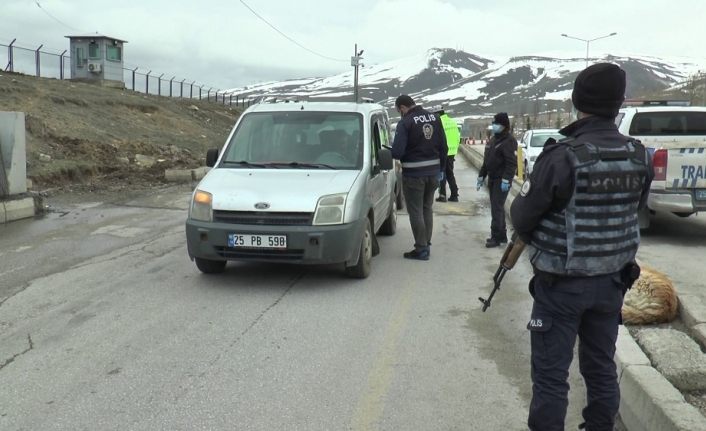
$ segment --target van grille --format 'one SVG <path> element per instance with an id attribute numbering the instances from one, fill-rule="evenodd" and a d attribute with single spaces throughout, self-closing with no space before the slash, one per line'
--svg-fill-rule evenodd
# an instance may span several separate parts
<path id="1" fill-rule="evenodd" d="M 297 212 L 270 212 L 248 211 L 232 211 L 214 210 L 213 213 L 214 222 L 233 224 L 256 225 L 304 226 L 312 225 L 313 213 Z"/>
<path id="2" fill-rule="evenodd" d="M 302 260 L 304 256 L 304 250 L 298 249 L 285 249 L 281 250 L 277 249 L 252 249 L 223 247 L 215 247 L 217 253 L 221 256 L 227 259 L 271 259 Z"/>

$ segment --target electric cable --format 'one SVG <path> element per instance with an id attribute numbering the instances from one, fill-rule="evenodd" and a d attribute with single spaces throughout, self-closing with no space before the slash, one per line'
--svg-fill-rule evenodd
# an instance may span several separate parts
<path id="1" fill-rule="evenodd" d="M 331 57 L 317 52 L 303 45 L 280 30 L 250 7 L 244 0 L 239 0 L 245 7 L 257 17 L 282 36 L 291 42 L 303 49 L 315 55 L 328 60 L 340 62 L 347 62 L 348 60 Z"/>

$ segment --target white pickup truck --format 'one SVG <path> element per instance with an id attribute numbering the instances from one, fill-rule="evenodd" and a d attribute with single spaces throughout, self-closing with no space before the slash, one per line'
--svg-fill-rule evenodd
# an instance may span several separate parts
<path id="1" fill-rule="evenodd" d="M 634 106 L 621 109 L 616 121 L 620 132 L 640 140 L 652 152 L 655 177 L 651 186 L 648 207 L 640 216 L 640 227 L 644 229 L 649 227 L 649 216 L 655 212 L 668 211 L 684 218 L 700 211 L 706 211 L 706 107 L 671 106 L 665 104 L 661 106 Z"/>

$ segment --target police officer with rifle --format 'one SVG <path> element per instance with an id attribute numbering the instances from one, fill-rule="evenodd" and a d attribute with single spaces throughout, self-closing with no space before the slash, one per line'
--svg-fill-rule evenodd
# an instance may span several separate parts
<path id="1" fill-rule="evenodd" d="M 612 430 L 618 410 L 620 397 L 615 365 L 613 360 L 624 293 L 640 273 L 634 261 L 640 240 L 637 211 L 645 205 L 653 175 L 650 156 L 641 143 L 619 133 L 614 121 L 625 96 L 626 73 L 615 64 L 601 63 L 586 68 L 576 78 L 571 98 L 576 112 L 576 120 L 559 132 L 566 137 L 558 142 L 550 139 L 536 162 L 532 174 L 511 206 L 512 223 L 520 239 L 528 245 L 528 256 L 535 272 L 529 287 L 534 300 L 528 328 L 531 333 L 531 370 L 533 393 L 529 411 L 528 425 L 531 430 L 563 430 L 568 402 L 568 375 L 577 336 L 579 340 L 578 359 L 587 390 L 587 405 L 583 410 L 584 423 L 579 427 L 592 431 Z"/>

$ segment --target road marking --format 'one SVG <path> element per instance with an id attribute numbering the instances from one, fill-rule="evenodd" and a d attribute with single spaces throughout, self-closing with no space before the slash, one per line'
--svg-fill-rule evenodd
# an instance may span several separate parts
<path id="1" fill-rule="evenodd" d="M 380 419 L 384 410 L 385 398 L 392 382 L 394 374 L 394 364 L 397 358 L 397 347 L 401 333 L 407 321 L 407 317 L 411 303 L 411 287 L 408 287 L 404 292 L 394 311 L 389 323 L 378 355 L 369 373 L 365 391 L 358 403 L 357 410 L 352 422 L 354 431 L 366 431 L 376 429 L 375 425 Z"/>

